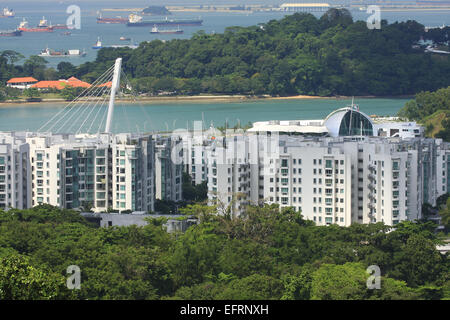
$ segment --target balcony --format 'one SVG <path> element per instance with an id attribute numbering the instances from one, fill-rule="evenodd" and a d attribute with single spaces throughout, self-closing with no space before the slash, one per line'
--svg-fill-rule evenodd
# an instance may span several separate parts
<path id="1" fill-rule="evenodd" d="M 376 208 L 375 204 L 374 204 L 370 202 L 369 202 L 367 206 L 368 206 L 369 209 L 376 209 Z"/>

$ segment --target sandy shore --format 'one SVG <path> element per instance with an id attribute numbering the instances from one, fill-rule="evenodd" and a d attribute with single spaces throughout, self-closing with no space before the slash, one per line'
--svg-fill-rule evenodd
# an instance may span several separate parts
<path id="1" fill-rule="evenodd" d="M 302 95 L 285 97 L 257 96 L 233 95 L 206 95 L 204 96 L 168 96 L 146 97 L 140 97 L 135 101 L 132 99 L 116 99 L 116 102 L 139 103 L 146 103 L 150 104 L 155 103 L 196 103 L 200 102 L 204 103 L 217 102 L 233 102 L 259 100 L 282 100 L 305 99 L 329 99 L 332 97 L 323 97 Z M 21 105 L 25 104 L 31 106 L 40 106 L 44 104 L 68 104 L 69 102 L 62 99 L 44 99 L 40 102 L 28 102 L 25 100 L 20 100 L 1 102 L 0 107 L 10 107 L 16 105 Z"/>
<path id="2" fill-rule="evenodd" d="M 235 95 L 202 95 L 198 96 L 167 96 L 145 97 L 140 97 L 136 100 L 130 99 L 116 99 L 116 103 L 125 103 L 156 104 L 161 103 L 165 104 L 180 103 L 185 103 L 189 104 L 194 103 L 202 103 L 229 102 L 231 103 L 251 101 L 274 100 L 301 100 L 312 99 L 345 100 L 352 99 L 352 97 L 346 96 L 339 96 L 325 97 L 317 96 L 301 95 L 282 97 L 274 97 L 267 95 L 257 96 Z M 62 99 L 45 99 L 40 102 L 28 102 L 25 100 L 19 100 L 3 102 L 0 103 L 0 108 L 9 108 L 15 105 L 27 105 L 27 107 L 40 107 L 44 105 L 55 106 L 68 104 L 69 102 Z M 355 96 L 354 99 L 364 99 L 387 98 L 391 99 L 400 98 L 402 99 L 407 98 L 414 98 L 411 96 L 386 97 L 368 96 Z M 81 104 L 84 101 L 80 101 Z"/>

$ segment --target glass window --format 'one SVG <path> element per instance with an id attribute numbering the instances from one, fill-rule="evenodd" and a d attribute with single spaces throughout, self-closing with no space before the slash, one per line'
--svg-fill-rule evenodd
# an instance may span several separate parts
<path id="1" fill-rule="evenodd" d="M 339 135 L 342 136 L 362 135 L 365 136 L 373 136 L 373 126 L 370 120 L 365 117 L 361 113 L 350 110 L 344 116 L 341 122 L 339 131 Z"/>

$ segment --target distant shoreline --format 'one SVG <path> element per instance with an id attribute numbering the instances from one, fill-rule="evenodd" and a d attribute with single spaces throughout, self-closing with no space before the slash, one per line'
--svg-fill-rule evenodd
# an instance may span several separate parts
<path id="1" fill-rule="evenodd" d="M 301 95 L 281 97 L 263 96 L 230 95 L 202 95 L 200 96 L 166 96 L 146 97 L 138 98 L 138 100 L 128 99 L 116 99 L 116 102 L 126 102 L 131 104 L 142 103 L 150 104 L 165 103 L 169 104 L 174 103 L 196 103 L 200 102 L 204 103 L 223 102 L 230 102 L 259 101 L 266 100 L 270 101 L 281 100 L 295 100 L 318 99 L 329 99 L 339 100 L 352 99 L 352 96 L 333 96 L 329 97 L 315 96 Z M 70 102 L 63 99 L 44 99 L 39 102 L 28 102 L 25 100 L 12 100 L 0 102 L 0 108 L 5 107 L 10 107 L 16 105 L 23 105 L 25 104 L 30 107 L 37 106 L 41 106 L 47 104 L 67 104 Z M 354 99 L 384 99 L 382 98 L 391 99 L 412 99 L 414 96 L 355 96 Z"/>

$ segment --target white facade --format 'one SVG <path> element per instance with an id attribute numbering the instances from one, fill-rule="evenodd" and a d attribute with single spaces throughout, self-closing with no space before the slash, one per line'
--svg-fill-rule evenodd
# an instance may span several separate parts
<path id="1" fill-rule="evenodd" d="M 155 140 L 155 172 L 156 176 L 155 185 L 155 198 L 159 200 L 172 201 L 177 202 L 182 201 L 182 184 L 183 162 L 183 144 L 181 138 L 157 136 Z"/>
<path id="2" fill-rule="evenodd" d="M 31 172 L 29 162 L 29 147 L 25 142 L 23 136 L 14 133 L 6 134 L 0 133 L 0 209 L 4 209 L 10 207 L 21 209 L 29 208 L 31 205 Z"/>
<path id="3" fill-rule="evenodd" d="M 127 134 L 115 135 L 103 134 L 98 136 L 84 135 L 42 135 L 30 134 L 26 140 L 30 148 L 30 158 L 32 177 L 32 206 L 45 203 L 66 208 L 75 208 L 91 206 L 95 212 L 137 210 L 154 211 L 154 144 L 151 136 L 135 136 Z"/>
<path id="4" fill-rule="evenodd" d="M 269 153 L 261 147 L 263 136 L 251 136 L 227 139 L 227 146 L 231 151 L 215 146 L 210 147 L 211 151 L 208 155 L 208 195 L 210 204 L 217 204 L 237 215 L 249 204 L 276 203 L 283 207 L 293 207 L 307 219 L 314 221 L 319 225 L 335 224 L 347 226 L 353 223 L 370 223 L 383 222 L 388 225 L 395 225 L 401 221 L 419 219 L 422 215 L 421 209 L 424 202 L 428 202 L 434 205 L 437 197 L 447 191 L 447 182 L 434 167 L 447 171 L 450 153 L 448 144 L 444 144 L 439 140 L 417 138 L 408 140 L 367 137 L 310 138 L 286 136 L 280 136 L 278 149 L 272 148 Z M 228 152 L 235 157 L 224 160 L 223 154 Z"/>

